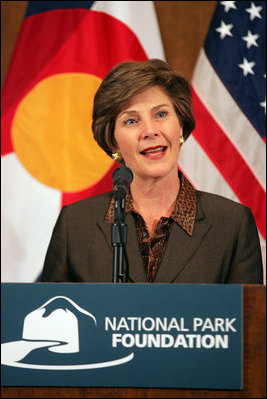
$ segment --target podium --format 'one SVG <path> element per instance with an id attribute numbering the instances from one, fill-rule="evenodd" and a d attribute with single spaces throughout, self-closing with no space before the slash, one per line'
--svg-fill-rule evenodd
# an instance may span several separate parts
<path id="1" fill-rule="evenodd" d="M 42 386 L 36 386 L 32 383 L 28 386 L 9 386 L 3 386 L 1 389 L 1 394 L 3 398 L 13 398 L 24 397 L 31 398 L 54 397 L 58 398 L 62 397 L 72 397 L 76 398 L 83 397 L 94 398 L 109 397 L 113 398 L 134 397 L 140 397 L 162 398 L 169 397 L 173 398 L 186 397 L 220 397 L 224 398 L 229 397 L 256 397 L 261 398 L 266 397 L 266 307 L 266 287 L 258 285 L 245 285 L 241 286 L 242 292 L 243 317 L 242 324 L 242 385 L 241 389 L 215 389 L 205 388 L 203 389 L 193 388 L 153 387 L 151 385 L 138 387 L 125 386 L 69 386 Z M 31 330 L 27 331 L 26 326 L 25 322 L 23 332 L 25 339 L 30 339 Z M 112 318 L 109 319 L 110 324 L 106 325 L 106 329 L 112 329 Z M 172 290 L 179 289 L 179 285 L 169 285 Z M 8 305 L 2 302 L 2 309 Z M 236 325 L 232 324 L 232 331 Z M 211 285 L 206 285 L 207 290 Z M 46 287 L 45 282 L 41 286 Z M 71 342 L 75 344 L 75 338 Z M 157 289 L 155 284 L 153 290 Z M 186 319 L 184 329 L 186 330 Z M 158 287 L 161 290 L 165 287 Z M 229 322 L 230 329 L 231 331 L 231 323 Z M 224 286 L 227 290 L 229 286 Z M 197 323 L 201 318 L 197 318 Z M 52 341 L 52 336 L 48 338 Z M 207 350 L 207 346 L 203 349 Z M 103 290 L 106 288 L 102 286 Z"/>

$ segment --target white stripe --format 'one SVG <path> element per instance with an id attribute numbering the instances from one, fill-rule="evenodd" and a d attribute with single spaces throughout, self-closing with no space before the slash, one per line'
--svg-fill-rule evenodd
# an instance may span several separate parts
<path id="1" fill-rule="evenodd" d="M 238 202 L 240 202 L 239 200 L 233 191 L 214 164 L 210 159 L 194 137 L 191 134 L 181 148 L 178 163 L 180 167 L 195 187 L 199 190 L 217 194 Z"/>
<path id="2" fill-rule="evenodd" d="M 245 160 L 248 165 L 263 188 L 266 190 L 266 145 L 257 132 L 243 113 L 219 78 L 209 61 L 203 49 L 202 49 L 199 56 L 192 80 L 192 85 L 196 92 L 207 109 L 226 134 L 237 150 Z"/>
<path id="3" fill-rule="evenodd" d="M 159 58 L 165 60 L 165 57 L 158 23 L 153 1 L 96 1 L 93 5 L 91 9 L 97 11 L 104 12 L 125 23 L 135 34 L 139 40 L 148 58 Z"/>
<path id="4" fill-rule="evenodd" d="M 11 153 L 1 158 L 1 163 L 2 167 L 1 174 L 1 196 L 4 212 L 1 219 L 2 241 L 1 278 L 2 282 L 34 282 L 41 272 L 45 256 L 52 232 L 55 223 L 60 209 L 61 201 L 61 194 L 60 192 L 42 184 L 35 179 L 26 171 L 18 160 L 15 153 Z"/>

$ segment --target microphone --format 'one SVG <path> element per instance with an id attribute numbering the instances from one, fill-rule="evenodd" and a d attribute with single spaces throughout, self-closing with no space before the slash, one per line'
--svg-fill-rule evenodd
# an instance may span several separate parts
<path id="1" fill-rule="evenodd" d="M 113 190 L 114 198 L 118 200 L 124 198 L 126 195 L 129 187 L 133 179 L 133 174 L 131 170 L 127 167 L 125 166 L 121 166 L 114 170 L 112 177 L 113 181 Z"/>
<path id="2" fill-rule="evenodd" d="M 133 179 L 133 173 L 129 168 L 125 166 L 121 166 L 114 170 L 112 177 L 113 181 L 114 209 L 114 222 L 112 225 L 111 233 L 111 237 L 112 245 L 114 249 L 113 254 L 113 282 L 117 283 L 128 282 L 129 276 L 129 262 L 126 250 L 127 232 L 127 226 L 125 223 L 125 208 L 126 202 L 125 198 L 128 189 Z M 123 266 L 123 262 L 125 257 L 126 270 L 124 275 Z"/>

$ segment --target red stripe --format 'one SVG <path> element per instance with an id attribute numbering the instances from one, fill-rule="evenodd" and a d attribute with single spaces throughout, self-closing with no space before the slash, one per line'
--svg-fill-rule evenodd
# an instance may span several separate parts
<path id="1" fill-rule="evenodd" d="M 13 144 L 11 136 L 11 127 L 14 113 L 17 106 L 13 106 L 15 107 L 10 108 L 9 112 L 1 118 L 1 156 L 8 154 L 14 151 Z"/>
<path id="2" fill-rule="evenodd" d="M 196 139 L 228 183 L 239 199 L 241 203 L 249 207 L 254 215 L 258 229 L 266 240 L 266 194 L 243 158 L 207 110 L 192 87 L 192 94 L 196 120 L 197 124 L 196 128 L 193 134 Z"/>

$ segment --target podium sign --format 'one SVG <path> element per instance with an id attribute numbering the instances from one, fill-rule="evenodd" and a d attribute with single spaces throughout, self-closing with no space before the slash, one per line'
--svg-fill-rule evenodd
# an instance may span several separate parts
<path id="1" fill-rule="evenodd" d="M 1 360 L 2 386 L 66 386 L 187 388 L 210 389 L 242 389 L 242 285 L 147 284 L 26 283 L 2 283 L 2 328 Z"/>

